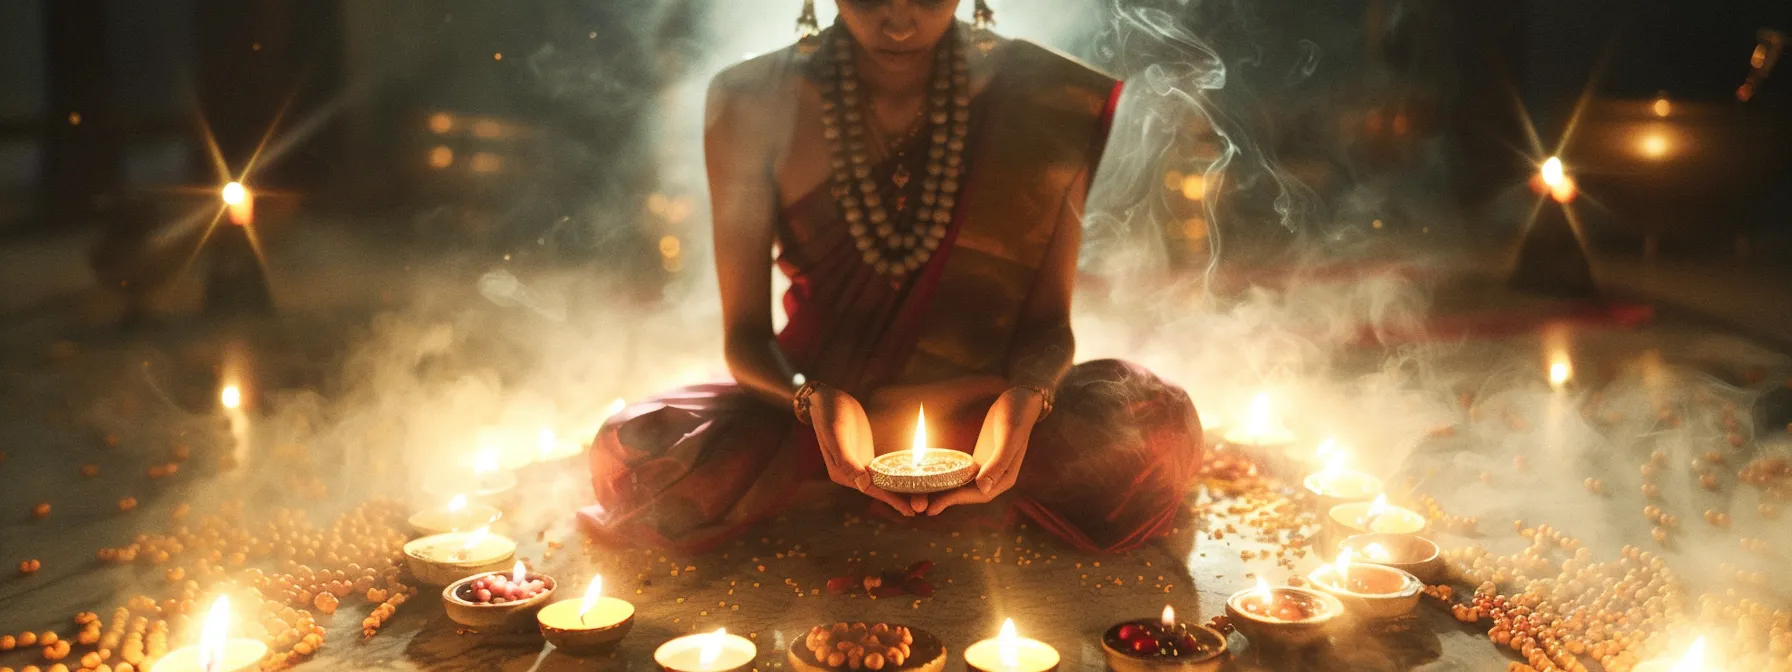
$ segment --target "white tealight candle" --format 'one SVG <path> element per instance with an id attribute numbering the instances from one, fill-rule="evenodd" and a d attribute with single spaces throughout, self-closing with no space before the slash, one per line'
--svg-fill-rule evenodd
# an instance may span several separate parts
<path id="1" fill-rule="evenodd" d="M 269 648 L 260 641 L 228 637 L 230 614 L 228 597 L 219 597 L 205 618 L 199 645 L 174 650 L 155 664 L 153 672 L 247 672 L 258 669 Z"/>
<path id="2" fill-rule="evenodd" d="M 1018 637 L 1014 622 L 1010 619 L 1005 621 L 997 638 L 978 642 L 966 649 L 964 656 L 967 667 L 974 672 L 1048 672 L 1057 669 L 1061 657 L 1054 648 L 1040 641 Z"/>
<path id="3" fill-rule="evenodd" d="M 737 672 L 749 669 L 757 655 L 756 646 L 749 640 L 720 629 L 712 633 L 685 636 L 667 642 L 658 648 L 654 655 L 655 662 L 668 672 Z"/>

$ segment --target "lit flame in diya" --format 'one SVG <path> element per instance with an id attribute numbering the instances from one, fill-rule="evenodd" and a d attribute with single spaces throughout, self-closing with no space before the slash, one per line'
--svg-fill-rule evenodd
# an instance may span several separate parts
<path id="1" fill-rule="evenodd" d="M 1668 672 L 1703 672 L 1707 669 L 1704 664 L 1705 638 L 1700 637 L 1690 646 L 1687 652 Z"/>
<path id="2" fill-rule="evenodd" d="M 595 576 L 588 589 L 581 600 L 580 607 L 578 614 L 582 624 L 587 615 L 594 607 L 602 592 L 603 580 L 601 574 Z"/>
<path id="3" fill-rule="evenodd" d="M 1559 388 L 1565 385 L 1572 377 L 1572 365 L 1565 356 L 1558 356 L 1550 364 L 1548 372 L 1549 383 L 1553 387 Z"/>
<path id="4" fill-rule="evenodd" d="M 225 409 L 234 410 L 241 408 L 242 398 L 240 387 L 234 383 L 225 385 L 220 392 L 220 403 Z"/>
<path id="5" fill-rule="evenodd" d="M 1167 629 L 1173 628 L 1176 622 L 1175 617 L 1175 612 L 1171 606 L 1166 605 L 1161 615 L 1161 624 Z M 1265 590 L 1268 589 L 1265 585 Z"/>
<path id="6" fill-rule="evenodd" d="M 1383 562 L 1390 560 L 1392 557 L 1388 550 L 1382 545 L 1378 543 L 1370 543 L 1363 550 L 1365 555 L 1372 561 Z"/>
<path id="7" fill-rule="evenodd" d="M 699 664 L 706 669 L 713 667 L 719 658 L 723 650 L 726 634 L 725 627 L 715 631 L 705 638 L 699 652 Z"/>
<path id="8" fill-rule="evenodd" d="M 1006 619 L 998 636 L 997 644 L 999 658 L 1003 666 L 1011 669 L 1019 666 L 1019 638 L 1012 619 Z"/>
<path id="9" fill-rule="evenodd" d="M 918 414 L 917 423 L 913 443 L 911 458 L 911 465 L 917 469 L 922 466 L 927 449 L 927 438 L 925 426 L 925 419 L 924 406 L 922 406 Z"/>
<path id="10" fill-rule="evenodd" d="M 513 568 L 513 576 L 512 578 L 514 582 L 520 584 L 526 581 L 527 575 L 527 570 L 523 562 L 519 560 L 515 564 Z"/>
<path id="11" fill-rule="evenodd" d="M 446 508 L 447 512 L 454 513 L 459 512 L 465 509 L 467 505 L 467 497 L 463 494 L 458 494 L 451 499 Z"/>
<path id="12" fill-rule="evenodd" d="M 220 596 L 208 612 L 202 628 L 198 654 L 200 669 L 205 672 L 214 672 L 222 667 L 225 655 L 230 611 L 228 596 Z"/>
<path id="13" fill-rule="evenodd" d="M 1538 191 L 1547 193 L 1558 203 L 1567 203 L 1573 200 L 1577 193 L 1577 188 L 1573 179 L 1567 175 L 1563 162 L 1558 157 L 1550 156 L 1541 166 L 1537 178 L 1532 184 Z"/>
<path id="14" fill-rule="evenodd" d="M 1377 496 L 1372 502 L 1359 523 L 1364 529 L 1372 529 L 1372 525 L 1375 520 L 1386 514 L 1389 508 L 1387 502 L 1386 495 L 1382 494 Z"/>
<path id="15" fill-rule="evenodd" d="M 231 222 L 239 226 L 247 226 L 251 223 L 253 216 L 253 194 L 241 182 L 233 181 L 223 186 L 220 192 L 221 199 L 225 205 L 228 216 Z"/>

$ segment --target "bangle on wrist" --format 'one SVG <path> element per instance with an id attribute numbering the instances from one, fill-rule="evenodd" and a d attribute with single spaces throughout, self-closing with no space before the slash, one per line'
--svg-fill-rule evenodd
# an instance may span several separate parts
<path id="1" fill-rule="evenodd" d="M 811 399 L 814 393 L 823 385 L 813 380 L 804 382 L 796 391 L 793 398 L 793 408 L 796 418 L 805 425 L 811 424 Z"/>

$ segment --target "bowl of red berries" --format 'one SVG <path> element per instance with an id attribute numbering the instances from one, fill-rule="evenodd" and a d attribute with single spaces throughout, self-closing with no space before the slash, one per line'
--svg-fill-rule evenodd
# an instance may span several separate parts
<path id="1" fill-rule="evenodd" d="M 529 572 L 519 561 L 511 572 L 490 572 L 474 575 L 452 583 L 444 589 L 443 598 L 446 612 L 450 619 L 464 626 L 475 628 L 530 630 L 536 629 L 536 613 L 549 602 L 556 586 L 555 579 L 542 574 Z"/>
<path id="2" fill-rule="evenodd" d="M 1227 658 L 1226 637 L 1210 627 L 1176 622 L 1173 610 L 1167 605 L 1161 618 L 1130 621 L 1115 625 L 1105 633 L 1102 640 L 1109 668 L 1115 672 L 1214 672 L 1221 669 Z"/>

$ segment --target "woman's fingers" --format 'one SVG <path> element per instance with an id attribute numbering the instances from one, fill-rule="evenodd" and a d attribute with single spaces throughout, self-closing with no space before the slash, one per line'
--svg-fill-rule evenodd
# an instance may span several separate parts
<path id="1" fill-rule="evenodd" d="M 927 495 L 918 494 L 910 496 L 910 502 L 913 513 L 925 513 L 929 508 L 929 499 Z"/>
<path id="2" fill-rule="evenodd" d="M 870 496 L 889 505 L 899 513 L 907 517 L 914 517 L 918 512 L 909 498 L 889 492 L 874 486 L 866 486 L 860 490 Z"/>
<path id="3" fill-rule="evenodd" d="M 948 492 L 942 496 L 932 498 L 926 512 L 930 516 L 936 516 L 951 507 L 962 504 L 978 504 L 987 503 L 994 498 L 986 495 L 977 488 L 963 487 Z"/>

